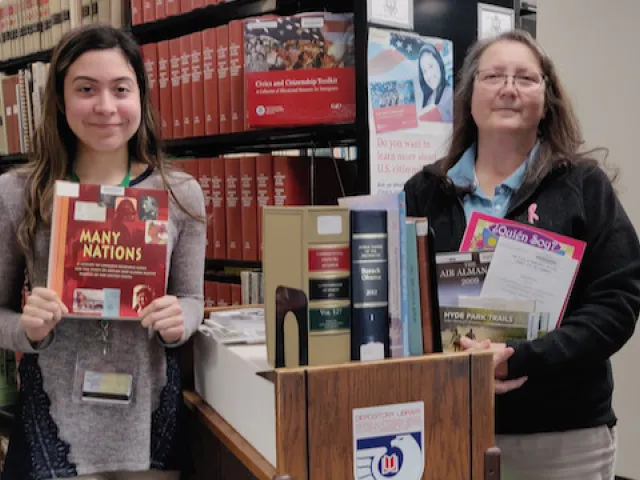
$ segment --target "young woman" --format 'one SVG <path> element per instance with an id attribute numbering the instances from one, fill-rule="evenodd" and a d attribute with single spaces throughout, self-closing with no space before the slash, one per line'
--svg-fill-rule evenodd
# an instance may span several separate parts
<path id="1" fill-rule="evenodd" d="M 55 48 L 46 85 L 42 122 L 36 130 L 32 159 L 26 167 L 0 176 L 0 336 L 0 347 L 24 352 L 19 369 L 21 383 L 18 412 L 6 462 L 5 477 L 38 480 L 75 477 L 94 479 L 173 479 L 179 476 L 181 388 L 176 348 L 193 334 L 202 317 L 205 234 L 203 193 L 195 180 L 184 173 L 170 169 L 159 150 L 149 90 L 141 54 L 134 41 L 122 31 L 104 26 L 88 26 L 68 33 Z M 64 318 L 67 311 L 55 292 L 46 288 L 53 183 L 59 179 L 88 183 L 168 190 L 170 199 L 167 277 L 167 295 L 157 298 L 139 312 L 140 322 L 109 321 L 109 343 L 114 352 L 104 362 L 130 374 L 131 401 L 126 405 L 78 402 L 76 377 L 82 373 L 82 361 L 93 361 L 99 373 L 104 352 L 98 320 Z M 20 292 L 27 274 L 30 292 L 20 314 Z"/>
<path id="2" fill-rule="evenodd" d="M 447 123 L 451 123 L 453 114 L 453 90 L 448 83 L 446 76 L 446 69 L 441 54 L 433 44 L 426 43 L 419 52 L 418 59 L 418 77 L 422 95 L 421 110 L 420 108 L 419 118 L 424 121 L 441 121 Z M 433 109 L 437 109 L 438 114 L 434 116 Z"/>
<path id="3" fill-rule="evenodd" d="M 640 308 L 640 247 L 635 230 L 620 203 L 608 178 L 596 162 L 579 153 L 582 140 L 576 117 L 550 59 L 527 33 L 514 31 L 481 42 L 471 49 L 462 67 L 456 91 L 452 142 L 448 154 L 410 179 L 405 185 L 408 215 L 428 217 L 435 233 L 437 251 L 457 251 L 469 217 L 474 210 L 504 217 L 586 241 L 587 247 L 561 326 L 539 339 L 492 345 L 462 338 L 463 348 L 494 348 L 496 362 L 496 439 L 502 453 L 503 478 L 518 480 L 582 479 L 587 480 L 613 480 L 614 474 L 616 416 L 611 406 L 613 385 L 609 358 L 625 344 L 634 331 Z"/>

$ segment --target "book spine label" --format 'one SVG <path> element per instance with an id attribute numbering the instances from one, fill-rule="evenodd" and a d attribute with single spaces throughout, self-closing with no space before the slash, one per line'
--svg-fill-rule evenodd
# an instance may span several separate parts
<path id="1" fill-rule="evenodd" d="M 190 35 L 191 43 L 191 75 L 192 97 L 192 130 L 193 136 L 205 136 L 205 109 L 202 48 L 203 41 L 201 32 L 196 32 Z"/>
<path id="2" fill-rule="evenodd" d="M 350 307 L 349 268 L 350 249 L 348 244 L 341 244 L 337 245 L 318 245 L 310 246 L 308 250 L 309 280 L 308 288 L 309 296 L 309 335 L 343 331 L 350 329 L 351 323 Z"/>
<path id="3" fill-rule="evenodd" d="M 231 133 L 231 90 L 229 68 L 229 28 L 227 24 L 216 28 L 217 40 L 217 72 L 218 76 L 219 130 L 220 134 Z"/>

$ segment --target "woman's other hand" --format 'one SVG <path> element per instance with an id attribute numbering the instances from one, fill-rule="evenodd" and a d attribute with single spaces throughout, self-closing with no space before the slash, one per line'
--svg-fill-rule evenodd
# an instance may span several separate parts
<path id="1" fill-rule="evenodd" d="M 23 311 L 19 321 L 26 334 L 29 341 L 33 344 L 43 341 L 50 334 L 61 319 L 63 315 L 68 313 L 68 309 L 63 303 L 56 292 L 50 289 L 41 287 L 36 287 L 27 297 Z"/>
<path id="2" fill-rule="evenodd" d="M 176 296 L 164 296 L 154 300 L 140 312 L 139 316 L 143 327 L 151 327 L 158 332 L 164 341 L 168 343 L 175 343 L 182 339 L 184 331 L 184 318 L 181 306 Z"/>
<path id="3" fill-rule="evenodd" d="M 493 351 L 493 358 L 495 382 L 495 394 L 503 394 L 521 387 L 527 381 L 527 377 L 521 377 L 516 379 L 504 380 L 508 375 L 508 360 L 516 351 L 512 348 L 503 343 L 493 343 L 488 339 L 479 342 L 464 336 L 461 339 L 461 344 L 465 351 L 489 350 Z"/>

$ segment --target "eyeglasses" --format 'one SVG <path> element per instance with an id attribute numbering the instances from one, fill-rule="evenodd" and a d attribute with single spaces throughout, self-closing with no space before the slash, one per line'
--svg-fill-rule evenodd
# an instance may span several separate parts
<path id="1" fill-rule="evenodd" d="M 515 75 L 488 71 L 478 71 L 476 75 L 480 83 L 484 86 L 494 89 L 501 88 L 506 85 L 509 78 L 513 78 L 514 85 L 518 90 L 525 91 L 534 91 L 540 88 L 542 84 L 546 79 L 543 75 L 534 72 L 530 73 L 514 74 Z"/>

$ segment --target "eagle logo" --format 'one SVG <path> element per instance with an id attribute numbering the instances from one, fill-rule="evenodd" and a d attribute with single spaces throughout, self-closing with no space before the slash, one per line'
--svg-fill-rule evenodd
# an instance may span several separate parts
<path id="1" fill-rule="evenodd" d="M 356 443 L 354 466 L 355 480 L 421 480 L 424 469 L 424 453 L 422 432 L 412 432 L 407 434 L 359 439 Z"/>

